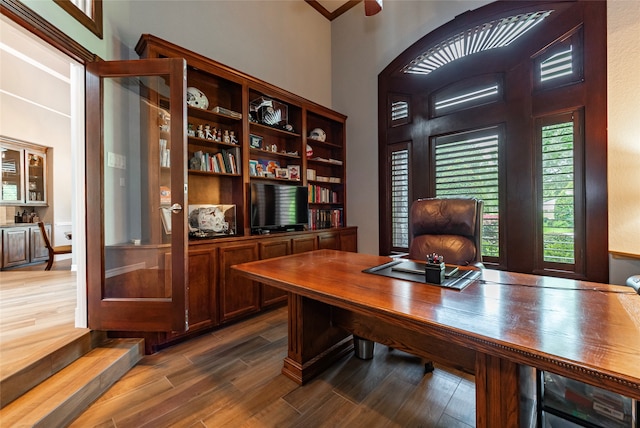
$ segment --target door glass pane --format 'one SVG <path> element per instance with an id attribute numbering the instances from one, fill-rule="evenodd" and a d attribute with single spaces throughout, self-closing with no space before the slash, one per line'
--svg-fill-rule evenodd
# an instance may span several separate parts
<path id="1" fill-rule="evenodd" d="M 104 79 L 103 148 L 104 258 L 104 298 L 146 298 L 171 299 L 171 269 L 170 256 L 171 234 L 171 191 L 169 153 L 171 149 L 168 76 L 144 76 L 111 78 Z"/>
<path id="2" fill-rule="evenodd" d="M 44 156 L 27 152 L 27 165 L 28 169 L 27 182 L 27 202 L 45 202 L 45 161 Z"/>
<path id="3" fill-rule="evenodd" d="M 21 179 L 22 177 L 22 151 L 9 149 L 10 148 L 0 147 L 2 166 L 2 191 L 1 198 L 2 202 L 19 201 L 23 200 L 22 191 Z"/>

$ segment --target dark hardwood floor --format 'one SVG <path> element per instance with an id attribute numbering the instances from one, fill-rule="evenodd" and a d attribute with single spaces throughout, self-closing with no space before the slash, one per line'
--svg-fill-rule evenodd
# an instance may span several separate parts
<path id="1" fill-rule="evenodd" d="M 286 308 L 281 308 L 147 356 L 73 423 L 71 427 L 295 427 L 469 427 L 475 425 L 475 386 L 472 376 L 439 366 L 433 373 L 423 376 L 423 364 L 415 357 L 376 344 L 373 360 L 364 361 L 351 356 L 346 357 L 306 385 L 301 387 L 280 373 L 287 348 L 287 325 Z"/>
<path id="2" fill-rule="evenodd" d="M 147 356 L 70 425 L 76 427 L 295 427 L 469 427 L 475 425 L 475 388 L 472 376 L 440 366 L 431 374 L 423 376 L 423 365 L 418 358 L 376 344 L 373 360 L 364 361 L 349 355 L 302 388 L 280 373 L 287 348 L 287 308 L 280 308 Z M 55 335 L 77 334 L 73 326 L 75 302 L 75 272 L 69 272 L 69 261 L 54 263 L 54 272 L 44 272 L 44 265 L 35 265 L 23 269 L 0 272 L 0 322 L 1 374 L 12 370 L 49 348 Z"/>

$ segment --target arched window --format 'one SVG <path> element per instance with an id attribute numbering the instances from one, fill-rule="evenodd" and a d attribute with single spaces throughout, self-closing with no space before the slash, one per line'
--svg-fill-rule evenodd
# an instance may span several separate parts
<path id="1" fill-rule="evenodd" d="M 379 76 L 380 178 L 380 253 L 405 252 L 409 244 L 407 207 L 416 199 L 425 197 L 474 196 L 485 200 L 483 236 L 483 262 L 489 267 L 514 271 L 579 278 L 604 282 L 608 281 L 606 166 L 606 2 L 576 1 L 554 2 L 496 2 L 459 16 L 425 36 L 395 59 Z"/>

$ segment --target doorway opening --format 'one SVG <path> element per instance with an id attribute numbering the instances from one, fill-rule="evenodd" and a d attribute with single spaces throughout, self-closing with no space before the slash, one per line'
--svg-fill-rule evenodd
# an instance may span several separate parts
<path id="1" fill-rule="evenodd" d="M 75 272 L 76 298 L 73 324 L 77 327 L 87 328 L 86 294 L 85 225 L 85 166 L 84 162 L 85 134 L 85 74 L 83 65 L 44 40 L 36 36 L 3 14 L 0 18 L 0 61 L 3 70 L 0 85 L 0 135 L 27 142 L 47 148 L 49 191 L 46 205 L 32 207 L 43 221 L 51 224 L 51 239 L 54 245 L 73 245 L 73 254 L 56 257 L 56 262 L 69 265 L 69 269 Z M 15 209 L 25 208 L 21 206 L 1 205 L 0 210 L 0 220 L 4 224 L 13 223 Z"/>

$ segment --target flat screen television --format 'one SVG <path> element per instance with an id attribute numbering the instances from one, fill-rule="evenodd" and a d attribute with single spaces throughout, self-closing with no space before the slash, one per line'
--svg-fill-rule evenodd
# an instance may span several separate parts
<path id="1" fill-rule="evenodd" d="M 308 224 L 308 188 L 304 186 L 285 185 L 265 183 L 251 183 L 250 191 L 251 207 L 251 226 L 252 234 L 259 234 L 282 231 L 304 230 Z"/>

